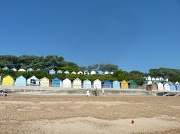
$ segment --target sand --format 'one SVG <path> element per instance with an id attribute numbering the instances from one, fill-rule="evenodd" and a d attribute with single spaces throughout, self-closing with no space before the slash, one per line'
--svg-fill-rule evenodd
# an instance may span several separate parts
<path id="1" fill-rule="evenodd" d="M 142 133 L 149 134 L 176 134 L 180 134 L 180 97 L 175 97 L 139 96 L 106 95 L 104 96 L 92 96 L 88 97 L 80 95 L 62 95 L 64 96 L 56 95 L 32 95 L 18 94 L 14 93 L 7 97 L 0 96 L 0 134 L 86 134 L 144 134 Z M 134 124 L 132 124 L 132 120 L 134 120 Z"/>

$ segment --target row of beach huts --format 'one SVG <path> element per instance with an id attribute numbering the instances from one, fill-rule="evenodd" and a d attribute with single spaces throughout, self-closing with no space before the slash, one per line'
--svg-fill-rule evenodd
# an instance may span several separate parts
<path id="1" fill-rule="evenodd" d="M 86 88 L 84 89 L 91 88 L 95 88 L 99 89 L 104 88 L 108 88 L 121 89 L 119 88 L 126 89 L 137 89 L 137 85 L 133 80 L 129 81 L 128 82 L 124 80 L 120 82 L 118 81 L 114 81 L 112 82 L 108 80 L 102 81 L 98 80 L 100 79 L 93 80 L 95 81 L 86 80 L 82 81 L 78 78 L 75 79 L 71 81 L 71 80 L 67 78 L 63 80 L 61 80 L 58 78 L 57 77 L 51 80 L 47 79 L 49 78 L 44 77 L 40 79 L 33 75 L 33 76 L 27 79 L 25 77 L 21 76 L 17 77 L 15 80 L 9 75 L 2 78 L 1 85 L 6 86 L 34 86 L 49 87 L 53 87 L 70 88 Z"/>
<path id="2" fill-rule="evenodd" d="M 61 80 L 58 78 L 57 77 L 51 80 L 47 79 L 49 78 L 44 77 L 40 79 L 33 75 L 33 76 L 27 79 L 25 77 L 21 76 L 18 77 L 14 80 L 9 74 L 1 79 L 0 80 L 2 86 L 31 86 L 50 87 L 71 88 L 78 88 L 76 89 L 83 88 L 85 89 L 90 88 L 95 88 L 99 89 L 104 88 L 123 89 L 138 89 L 155 90 L 176 91 L 180 91 L 180 85 L 177 81 L 175 84 L 168 82 L 163 83 L 159 82 L 145 81 L 143 85 L 144 86 L 139 87 L 136 83 L 136 82 L 132 80 L 130 81 L 122 80 L 124 81 L 113 81 L 113 82 L 109 80 L 101 81 L 99 79 L 93 80 L 95 81 L 85 80 L 83 81 L 78 78 L 75 79 L 71 81 L 71 80 L 67 78 L 63 80 Z"/>

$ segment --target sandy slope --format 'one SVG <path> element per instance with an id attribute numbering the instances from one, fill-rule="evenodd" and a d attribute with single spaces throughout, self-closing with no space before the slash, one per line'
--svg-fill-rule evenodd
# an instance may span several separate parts
<path id="1" fill-rule="evenodd" d="M 38 133 L 47 134 L 92 134 L 117 134 L 122 133 L 126 134 L 133 133 L 167 133 L 169 134 L 180 133 L 180 97 L 162 97 L 140 96 L 118 96 L 116 95 L 112 96 L 108 95 L 104 96 L 92 96 L 88 97 L 84 96 L 71 96 L 33 95 L 29 95 L 11 94 L 11 96 L 6 97 L 0 96 L 0 134 L 10 133 L 25 134 L 23 133 L 32 134 L 40 134 Z M 136 122 L 132 125 L 131 123 L 132 118 Z"/>

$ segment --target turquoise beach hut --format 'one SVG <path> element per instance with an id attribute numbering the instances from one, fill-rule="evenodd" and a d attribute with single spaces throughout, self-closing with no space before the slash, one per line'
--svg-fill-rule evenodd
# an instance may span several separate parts
<path id="1" fill-rule="evenodd" d="M 60 87 L 60 78 L 59 80 L 56 76 L 56 78 L 52 79 L 51 86 L 52 87 Z"/>

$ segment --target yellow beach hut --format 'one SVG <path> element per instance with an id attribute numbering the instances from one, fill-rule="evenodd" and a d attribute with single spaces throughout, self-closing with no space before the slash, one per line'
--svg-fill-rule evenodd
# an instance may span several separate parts
<path id="1" fill-rule="evenodd" d="M 121 88 L 124 89 L 128 89 L 128 82 L 124 80 L 121 82 Z"/>
<path id="2" fill-rule="evenodd" d="M 14 84 L 14 80 L 11 76 L 7 75 L 9 76 L 5 76 L 2 81 L 2 85 L 9 86 L 15 85 Z"/>
<path id="3" fill-rule="evenodd" d="M 44 77 L 40 79 L 40 86 L 43 87 L 49 87 L 49 79 L 45 77 Z"/>

